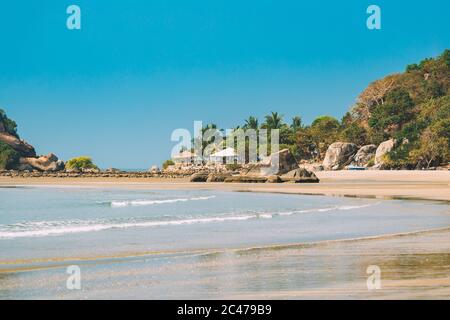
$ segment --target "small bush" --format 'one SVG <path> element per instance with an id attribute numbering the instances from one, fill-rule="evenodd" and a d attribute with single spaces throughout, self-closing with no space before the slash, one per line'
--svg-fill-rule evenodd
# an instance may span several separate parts
<path id="1" fill-rule="evenodd" d="M 12 135 L 17 136 L 17 126 L 16 122 L 8 118 L 4 110 L 0 109 L 0 122 L 4 124 L 3 125 L 5 129 L 6 132 Z"/>
<path id="2" fill-rule="evenodd" d="M 86 156 L 82 156 L 80 157 L 74 158 L 67 161 L 66 165 L 66 169 L 98 169 L 98 168 L 93 162 L 91 158 Z"/>
<path id="3" fill-rule="evenodd" d="M 0 170 L 11 169 L 12 165 L 18 162 L 19 158 L 19 154 L 11 147 L 5 143 L 0 141 Z"/>
<path id="4" fill-rule="evenodd" d="M 167 160 L 165 161 L 164 161 L 162 165 L 163 169 L 165 169 L 171 165 L 172 165 L 176 164 L 171 160 Z"/>
<path id="5" fill-rule="evenodd" d="M 368 161 L 367 166 L 370 167 L 371 167 L 375 165 L 375 155 Z"/>

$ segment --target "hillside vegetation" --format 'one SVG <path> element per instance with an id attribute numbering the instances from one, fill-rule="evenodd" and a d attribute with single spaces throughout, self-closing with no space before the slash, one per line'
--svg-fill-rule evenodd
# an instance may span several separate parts
<path id="1" fill-rule="evenodd" d="M 386 155 L 384 168 L 401 169 L 427 168 L 448 163 L 450 159 L 450 50 L 445 50 L 439 57 L 426 59 L 417 64 L 408 65 L 403 73 L 393 74 L 372 82 L 357 98 L 355 105 L 339 120 L 331 116 L 319 116 L 309 125 L 303 124 L 300 116 L 295 117 L 287 124 L 279 113 L 273 112 L 265 117 L 264 122 L 260 124 L 256 117 L 250 116 L 240 128 L 265 129 L 280 129 L 280 148 L 288 148 L 299 160 L 322 161 L 330 144 L 338 141 L 352 143 L 360 147 L 371 144 L 378 145 L 382 142 L 391 139 L 395 139 L 395 148 Z M 214 123 L 206 127 L 217 127 Z"/>
<path id="2" fill-rule="evenodd" d="M 357 98 L 355 105 L 339 120 L 331 116 L 320 116 L 309 125 L 304 125 L 300 116 L 295 116 L 289 124 L 285 122 L 282 115 L 275 111 L 268 115 L 261 124 L 255 116 L 250 116 L 240 128 L 249 129 L 280 129 L 280 148 L 288 148 L 298 159 L 316 162 L 323 160 L 329 146 L 336 141 L 353 143 L 360 147 L 369 144 L 378 145 L 382 142 L 391 139 L 395 140 L 395 147 L 385 155 L 384 168 L 403 169 L 416 169 L 448 164 L 450 157 L 450 50 L 446 49 L 439 57 L 426 59 L 417 64 L 408 65 L 403 73 L 392 74 L 371 83 Z M 34 149 L 18 138 L 16 123 L 7 117 L 4 111 L 0 109 L 0 169 L 7 169 L 17 166 L 19 157 L 34 157 Z M 70 160 L 67 166 L 80 167 L 95 167 L 88 157 Z M 217 128 L 216 124 L 210 124 L 204 128 Z"/>

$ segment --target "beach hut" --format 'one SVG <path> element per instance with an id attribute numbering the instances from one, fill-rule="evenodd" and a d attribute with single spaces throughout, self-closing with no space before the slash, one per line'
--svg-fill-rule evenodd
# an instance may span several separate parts
<path id="1" fill-rule="evenodd" d="M 179 153 L 172 157 L 172 159 L 175 163 L 176 164 L 190 164 L 194 162 L 201 161 L 201 157 L 200 157 L 194 153 L 193 153 L 189 151 L 184 151 L 180 153 Z"/>
<path id="2" fill-rule="evenodd" d="M 218 163 L 222 164 L 229 163 L 233 163 L 238 160 L 238 156 L 234 149 L 230 147 L 215 153 L 210 156 L 210 161 L 214 163 Z"/>

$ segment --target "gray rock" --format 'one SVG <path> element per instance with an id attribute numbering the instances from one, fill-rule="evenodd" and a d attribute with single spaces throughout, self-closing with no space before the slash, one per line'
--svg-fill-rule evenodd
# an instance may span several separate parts
<path id="1" fill-rule="evenodd" d="M 375 157 L 375 167 L 380 168 L 384 165 L 384 159 L 383 159 L 386 154 L 394 149 L 396 141 L 394 139 L 390 139 L 381 143 L 376 150 Z"/>
<path id="2" fill-rule="evenodd" d="M 281 178 L 279 177 L 281 176 L 275 175 L 270 175 L 272 176 L 268 176 L 267 179 L 266 183 L 281 183 L 283 182 Z"/>
<path id="3" fill-rule="evenodd" d="M 40 156 L 39 158 L 29 157 L 23 157 L 19 159 L 19 164 L 18 169 L 23 170 L 30 167 L 34 170 L 45 171 L 59 171 L 64 169 L 64 162 L 58 160 L 57 156 L 51 153 L 45 156 Z"/>
<path id="4" fill-rule="evenodd" d="M 377 147 L 377 146 L 372 144 L 370 145 L 366 145 L 360 148 L 354 157 L 352 164 L 358 166 L 362 166 L 366 167 L 367 166 L 369 161 L 374 157 Z"/>
<path id="5" fill-rule="evenodd" d="M 149 170 L 150 173 L 155 174 L 160 174 L 161 172 L 161 170 L 157 167 L 159 166 L 153 165 Z"/>
<path id="6" fill-rule="evenodd" d="M 267 177 L 257 176 L 243 175 L 240 175 L 236 176 L 231 176 L 225 179 L 225 182 L 230 183 L 264 183 L 267 181 Z"/>
<path id="7" fill-rule="evenodd" d="M 208 178 L 209 174 L 208 172 L 201 172 L 197 173 L 194 173 L 190 178 L 190 182 L 206 182 Z"/>
<path id="8" fill-rule="evenodd" d="M 231 173 L 210 173 L 207 178 L 206 182 L 224 182 L 226 178 L 230 177 L 231 175 Z"/>
<path id="9" fill-rule="evenodd" d="M 321 181 L 318 178 L 314 173 L 303 168 L 298 168 L 300 169 L 293 170 L 285 174 L 280 177 L 283 182 L 304 183 L 317 183 Z"/>
<path id="10" fill-rule="evenodd" d="M 278 175 L 286 173 L 294 169 L 298 168 L 298 163 L 294 157 L 289 151 L 288 149 L 284 149 L 272 154 L 258 163 L 251 166 L 250 167 L 247 172 L 243 173 L 246 175 L 253 176 L 259 176 L 266 177 L 272 175 Z"/>
<path id="11" fill-rule="evenodd" d="M 358 149 L 358 148 L 354 143 L 336 142 L 329 146 L 324 159 L 323 164 L 322 164 L 325 170 L 338 170 L 343 168 L 347 165 L 351 163 L 352 160 Z"/>
<path id="12" fill-rule="evenodd" d="M 1 141 L 9 145 L 23 157 L 36 157 L 36 153 L 34 147 L 29 144 L 22 140 L 21 140 L 15 136 L 9 134 L 5 132 L 0 132 L 0 141 Z"/>

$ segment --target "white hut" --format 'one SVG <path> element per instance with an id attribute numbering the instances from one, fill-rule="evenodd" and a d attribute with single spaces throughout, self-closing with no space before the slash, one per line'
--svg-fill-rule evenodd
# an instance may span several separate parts
<path id="1" fill-rule="evenodd" d="M 234 161 L 238 160 L 238 156 L 234 149 L 230 147 L 223 150 L 217 152 L 211 155 L 210 156 L 210 161 L 214 163 L 218 163 L 222 164 L 227 163 L 234 163 Z"/>
<path id="2" fill-rule="evenodd" d="M 201 160 L 201 157 L 197 156 L 196 154 L 189 151 L 184 151 L 172 157 L 172 160 L 177 164 L 190 164 L 197 161 Z"/>

